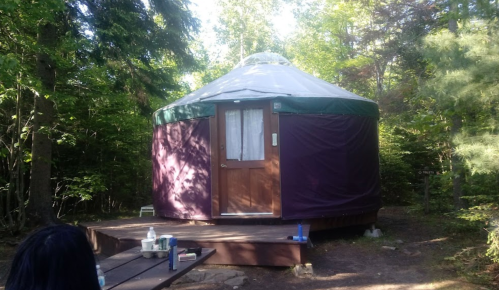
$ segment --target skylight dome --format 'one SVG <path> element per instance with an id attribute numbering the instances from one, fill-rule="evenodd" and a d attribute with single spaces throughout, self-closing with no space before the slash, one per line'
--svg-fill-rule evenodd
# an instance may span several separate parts
<path id="1" fill-rule="evenodd" d="M 247 57 L 238 63 L 235 67 L 236 68 L 253 65 L 262 64 L 268 64 L 283 65 L 290 66 L 292 65 L 290 61 L 280 55 L 276 53 L 264 52 L 260 53 L 253 54 Z"/>

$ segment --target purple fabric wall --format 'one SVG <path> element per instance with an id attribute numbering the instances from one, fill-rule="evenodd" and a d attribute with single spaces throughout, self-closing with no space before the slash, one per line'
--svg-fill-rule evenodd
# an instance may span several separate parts
<path id="1" fill-rule="evenodd" d="M 153 198 L 154 206 L 159 216 L 186 219 L 204 220 L 211 219 L 211 180 L 210 157 L 210 132 L 208 119 L 194 119 L 154 127 L 152 152 L 153 168 Z"/>
<path id="2" fill-rule="evenodd" d="M 340 216 L 347 214 L 358 214 L 379 209 L 381 205 L 380 191 L 377 120 L 369 117 L 346 115 L 284 115 L 279 115 L 282 213 L 283 219 L 297 219 Z"/>

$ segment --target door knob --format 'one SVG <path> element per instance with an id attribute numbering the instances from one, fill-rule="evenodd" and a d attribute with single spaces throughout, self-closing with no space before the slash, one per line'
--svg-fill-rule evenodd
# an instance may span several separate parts
<path id="1" fill-rule="evenodd" d="M 222 164 L 221 163 L 221 167 L 226 168 L 227 166 L 228 165 Z"/>

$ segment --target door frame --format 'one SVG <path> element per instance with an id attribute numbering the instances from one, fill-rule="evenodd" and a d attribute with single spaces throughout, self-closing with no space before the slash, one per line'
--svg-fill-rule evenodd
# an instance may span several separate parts
<path id="1" fill-rule="evenodd" d="M 270 174 L 272 201 L 272 215 L 221 215 L 221 209 L 222 203 L 220 191 L 221 182 L 220 181 L 220 169 L 221 171 L 220 154 L 221 149 L 219 143 L 221 120 L 224 116 L 220 115 L 220 105 L 216 104 L 216 111 L 215 116 L 209 119 L 210 123 L 211 161 L 212 218 L 218 219 L 259 218 L 281 218 L 281 212 L 280 176 L 279 148 L 278 119 L 278 113 L 272 113 L 271 101 L 245 101 L 248 102 L 262 104 L 268 107 L 268 119 L 271 123 L 263 128 L 270 128 L 269 132 L 265 132 L 264 138 L 265 142 L 272 142 L 272 134 L 276 134 L 277 138 L 277 146 L 271 146 L 270 153 L 270 161 L 267 170 Z M 219 103 L 230 107 L 234 103 Z M 242 104 L 234 104 L 234 107 L 238 107 Z"/>

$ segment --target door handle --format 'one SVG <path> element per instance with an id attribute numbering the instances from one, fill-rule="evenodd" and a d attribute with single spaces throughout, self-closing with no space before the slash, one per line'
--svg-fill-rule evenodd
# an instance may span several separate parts
<path id="1" fill-rule="evenodd" d="M 221 165 L 222 168 L 226 168 L 228 166 L 224 164 L 221 164 Z"/>

